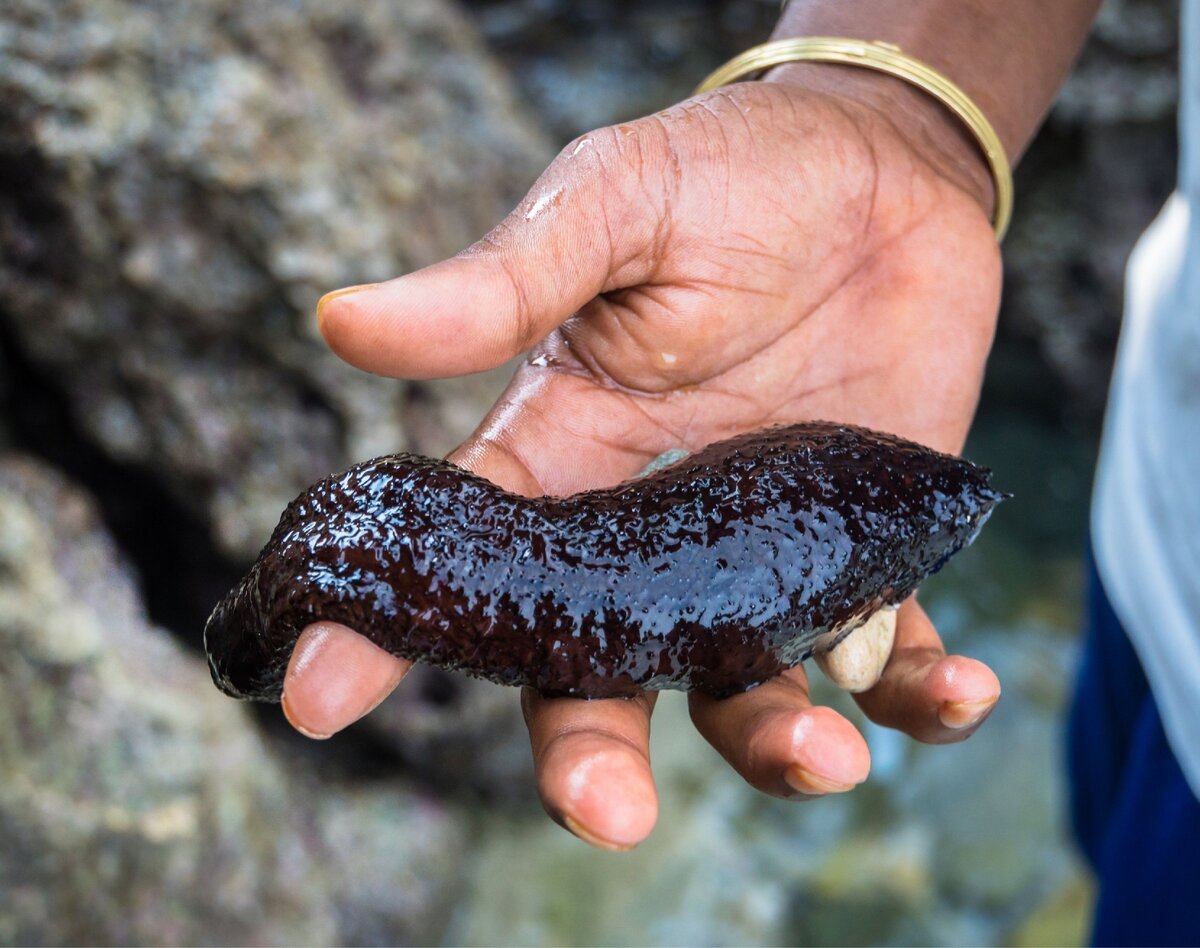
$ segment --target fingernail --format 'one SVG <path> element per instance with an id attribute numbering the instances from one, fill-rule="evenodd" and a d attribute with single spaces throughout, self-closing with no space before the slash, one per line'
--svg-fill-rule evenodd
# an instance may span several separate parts
<path id="1" fill-rule="evenodd" d="M 570 816 L 563 814 L 563 823 L 569 831 L 588 844 L 607 851 L 622 852 L 634 849 L 637 844 L 621 844 L 601 837 L 593 833 Z"/>
<path id="2" fill-rule="evenodd" d="M 321 297 L 317 304 L 316 311 L 317 320 L 319 324 L 327 313 L 328 304 L 337 299 L 378 285 L 374 283 L 349 286 L 335 290 L 328 293 Z"/>
<path id="3" fill-rule="evenodd" d="M 794 790 L 800 793 L 811 795 L 817 794 L 840 793 L 853 789 L 857 784 L 838 782 L 814 773 L 794 763 L 786 769 L 784 773 L 785 782 Z"/>
<path id="4" fill-rule="evenodd" d="M 304 726 L 296 719 L 292 710 L 289 705 L 287 693 L 284 693 L 281 697 L 281 708 L 284 715 L 290 726 L 304 736 L 314 740 L 328 740 L 333 735 L 330 733 L 318 733 L 308 729 Z"/>
<path id="5" fill-rule="evenodd" d="M 961 730 L 976 725 L 988 714 L 998 701 L 999 696 L 981 701 L 971 702 L 955 702 L 949 701 L 942 704 L 939 710 L 939 719 L 944 726 L 956 730 Z"/>
<path id="6" fill-rule="evenodd" d="M 305 630 L 298 640 L 289 663 L 281 702 L 283 713 L 292 726 L 306 736 L 316 739 L 325 739 L 366 715 L 388 696 L 404 676 L 410 666 L 395 662 L 379 663 L 376 646 L 347 628 L 328 623 L 317 623 Z"/>

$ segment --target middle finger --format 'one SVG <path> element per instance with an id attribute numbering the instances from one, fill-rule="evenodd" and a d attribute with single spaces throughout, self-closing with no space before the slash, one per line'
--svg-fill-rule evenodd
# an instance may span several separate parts
<path id="1" fill-rule="evenodd" d="M 689 695 L 689 709 L 697 729 L 747 782 L 765 793 L 784 798 L 803 798 L 848 790 L 865 780 L 870 768 L 870 754 L 864 739 L 849 721 L 830 708 L 812 706 L 805 669 L 797 666 L 749 691 L 722 700 L 694 692 Z"/>
<path id="2" fill-rule="evenodd" d="M 523 690 L 522 705 L 530 735 L 539 794 L 547 814 L 585 841 L 601 848 L 620 850 L 632 848 L 650 834 L 657 819 L 658 801 L 649 758 L 650 719 L 655 697 L 647 693 L 631 699 L 583 700 L 564 698 L 544 698 L 531 688 Z"/>

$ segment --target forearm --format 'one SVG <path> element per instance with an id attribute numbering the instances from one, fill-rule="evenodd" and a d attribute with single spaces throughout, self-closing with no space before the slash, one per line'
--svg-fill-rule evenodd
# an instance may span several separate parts
<path id="1" fill-rule="evenodd" d="M 1038 128 L 1081 47 L 1100 0 L 820 0 L 791 0 L 775 31 L 774 38 L 821 35 L 888 41 L 947 75 L 977 103 L 996 130 L 1014 164 Z M 851 75 L 864 69 L 823 65 L 789 65 L 774 71 L 772 77 L 846 88 L 852 95 L 885 96 L 906 118 L 913 117 L 933 144 L 946 152 L 989 206 L 992 188 L 968 132 L 925 94 L 890 77 Z"/>
<path id="2" fill-rule="evenodd" d="M 811 35 L 828 35 L 888 41 L 943 72 L 964 89 L 988 117 L 1014 160 L 1024 149 L 1044 117 L 1083 42 L 1100 0 L 855 0 L 791 0 L 777 27 L 776 38 Z"/>

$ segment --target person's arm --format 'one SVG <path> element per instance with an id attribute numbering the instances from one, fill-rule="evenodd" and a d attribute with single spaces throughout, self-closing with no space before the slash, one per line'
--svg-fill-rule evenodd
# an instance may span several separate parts
<path id="1" fill-rule="evenodd" d="M 688 449 L 765 425 L 823 417 L 890 431 L 945 451 L 960 451 L 973 415 L 998 310 L 1001 266 L 990 222 L 991 185 L 983 161 L 952 115 L 899 80 L 844 66 L 808 65 L 777 68 L 768 79 L 717 90 L 637 121 L 589 133 L 567 146 L 508 220 L 464 253 L 421 271 L 325 299 L 319 310 L 320 330 L 338 355 L 365 370 L 402 377 L 442 377 L 491 368 L 533 346 L 538 357 L 522 364 L 505 395 L 453 460 L 514 491 L 561 494 L 618 483 L 670 448 Z M 890 41 L 944 71 L 979 101 L 1015 155 L 1030 136 L 1083 38 L 1094 0 L 794 0 L 780 30 Z M 540 796 L 551 817 L 596 846 L 632 846 L 649 834 L 658 813 L 648 743 L 653 697 L 605 701 L 550 700 L 524 693 Z M 751 691 L 722 701 L 692 693 L 688 702 L 696 727 L 748 782 L 767 793 L 798 800 L 851 788 L 868 775 L 867 743 L 843 716 L 811 704 L 804 668 L 798 667 Z M 895 646 L 878 686 L 856 698 L 870 719 L 934 744 L 961 740 L 974 732 L 999 697 L 999 682 L 985 664 L 947 653 L 923 610 L 911 599 L 899 610 Z M 301 635 L 285 680 L 284 713 L 306 733 L 326 737 L 360 717 L 394 688 L 409 667 L 346 628 L 321 622 Z"/>
<path id="2" fill-rule="evenodd" d="M 1014 165 L 1043 120 L 1079 52 L 1099 5 L 1097 0 L 905 0 L 792 0 L 784 11 L 773 37 L 831 35 L 890 42 L 949 76 L 973 99 L 996 129 Z"/>
<path id="3" fill-rule="evenodd" d="M 995 128 L 1014 167 L 1040 126 L 1083 43 L 1101 0 L 821 0 L 790 0 L 771 38 L 833 36 L 889 42 L 947 75 L 971 97 Z M 773 69 L 771 78 L 872 100 L 891 110 L 909 138 L 943 155 L 990 212 L 993 185 L 975 142 L 963 125 L 929 95 L 903 81 L 855 67 L 820 64 L 790 64 Z"/>

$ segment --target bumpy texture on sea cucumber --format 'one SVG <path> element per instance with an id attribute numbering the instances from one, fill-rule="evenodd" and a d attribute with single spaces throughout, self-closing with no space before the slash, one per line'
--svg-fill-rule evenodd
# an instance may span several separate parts
<path id="1" fill-rule="evenodd" d="M 304 626 L 321 619 L 345 623 L 395 655 L 513 685 L 530 685 L 547 695 L 628 696 L 642 689 L 697 689 L 722 696 L 747 689 L 796 664 L 878 609 L 902 600 L 974 536 L 1002 495 L 990 487 L 988 470 L 898 438 L 850 426 L 818 422 L 762 430 L 717 443 L 665 469 L 622 485 L 562 498 L 517 496 L 447 462 L 405 454 L 377 458 L 319 482 L 290 504 L 251 571 L 214 610 L 204 634 L 214 680 L 228 695 L 277 702 L 290 652 Z"/>

